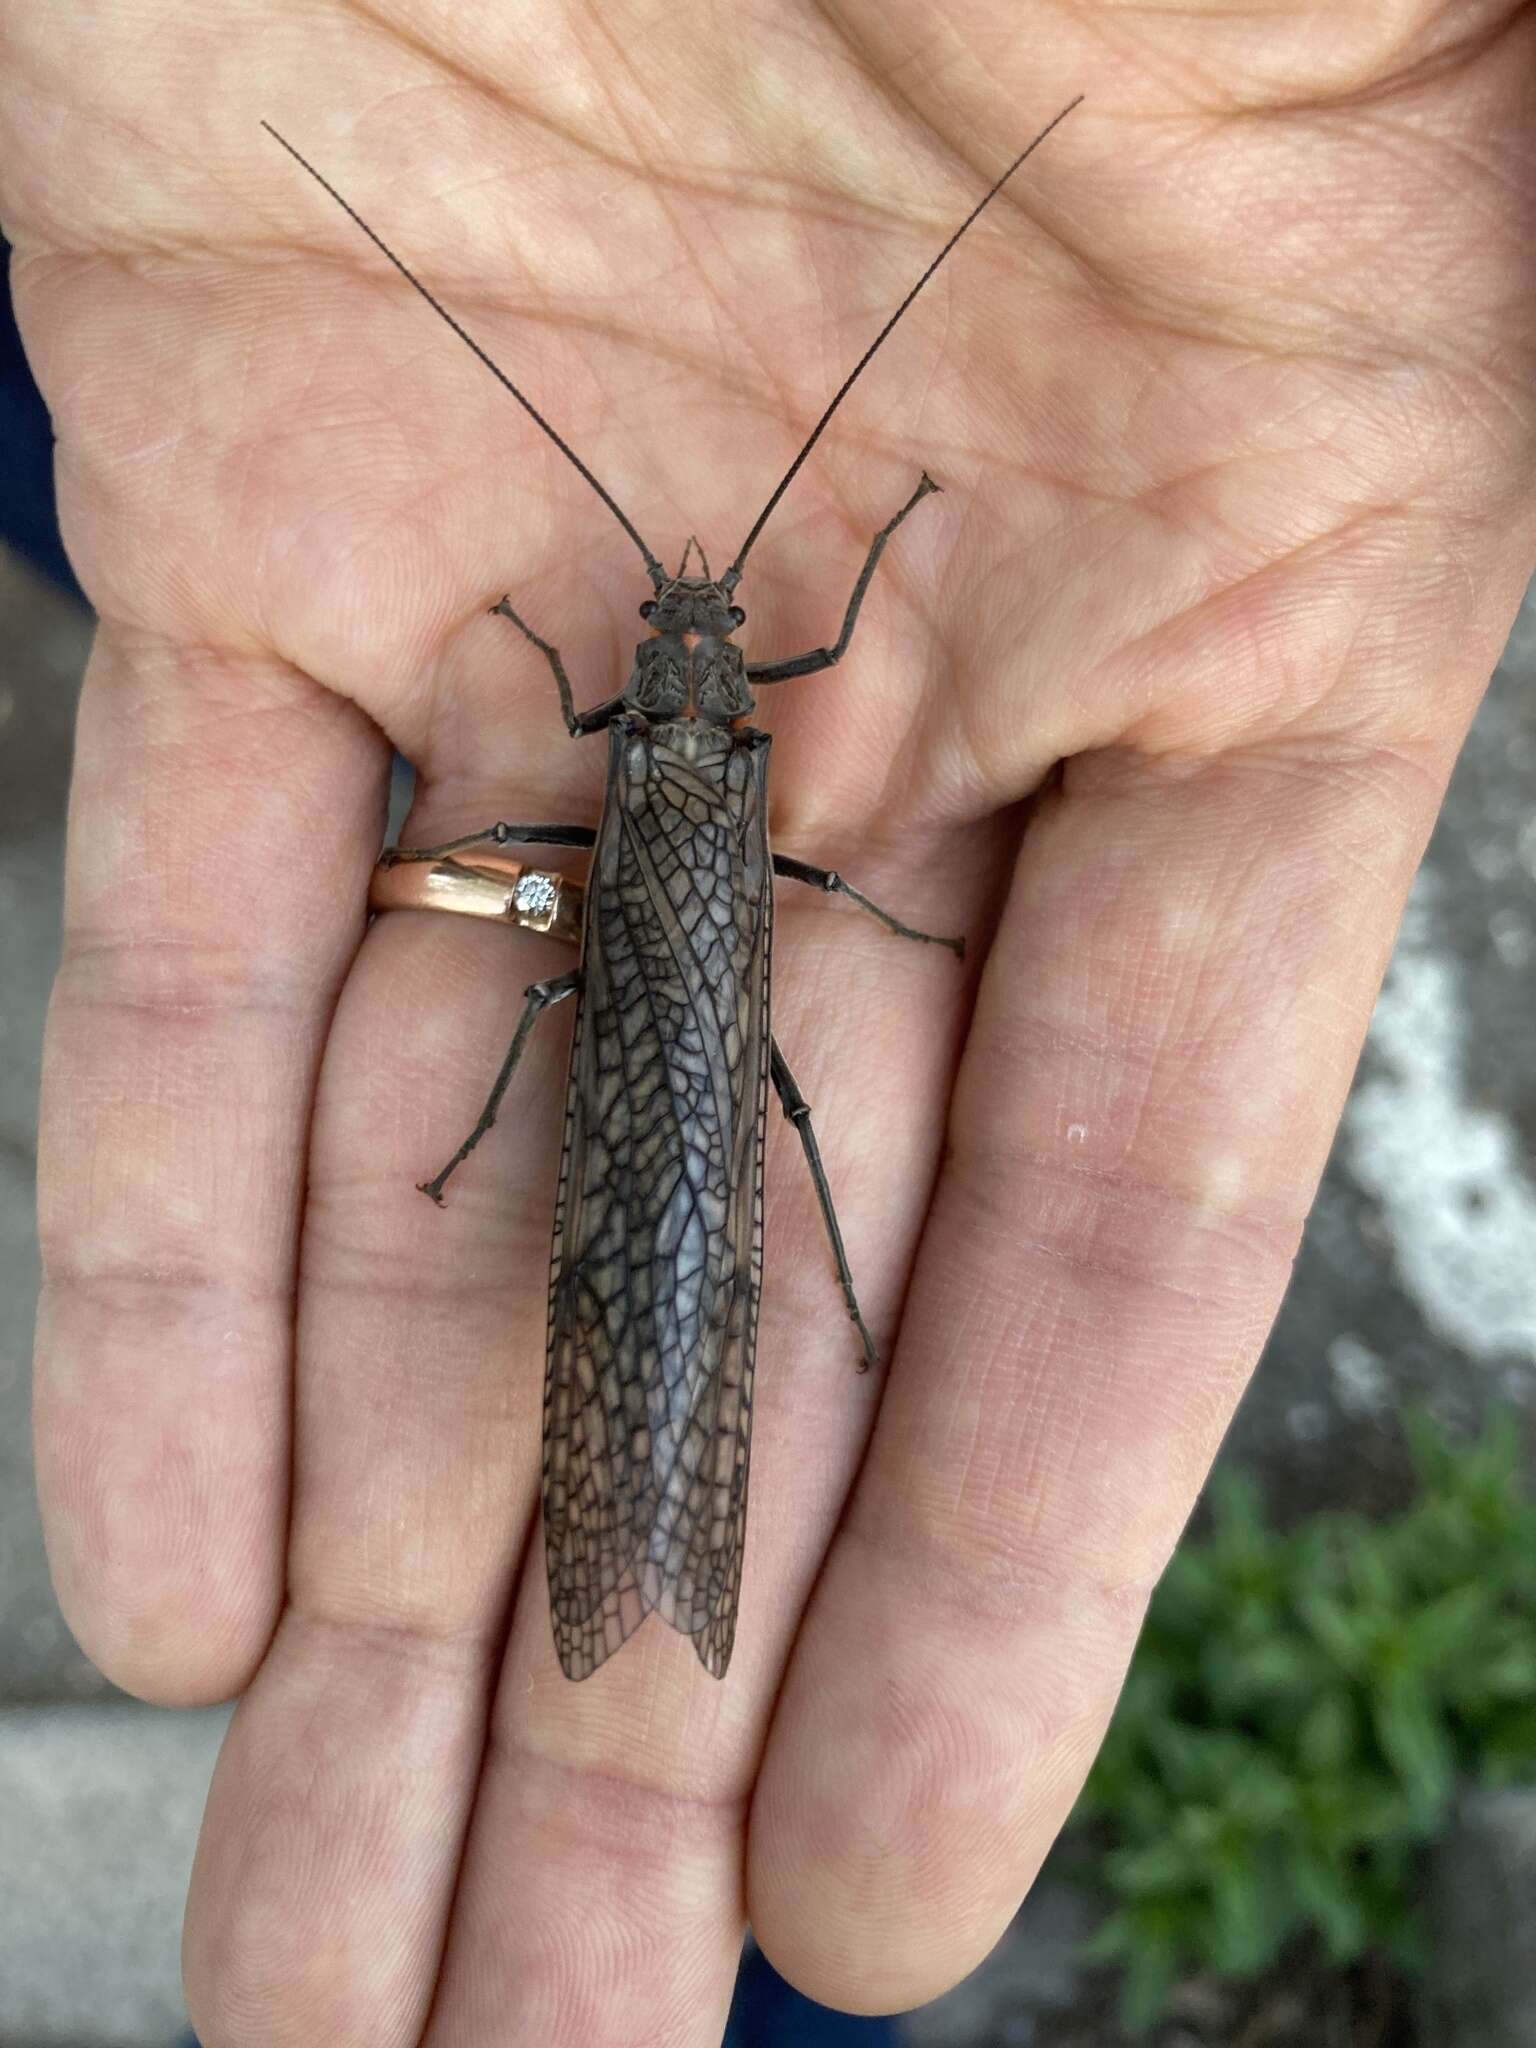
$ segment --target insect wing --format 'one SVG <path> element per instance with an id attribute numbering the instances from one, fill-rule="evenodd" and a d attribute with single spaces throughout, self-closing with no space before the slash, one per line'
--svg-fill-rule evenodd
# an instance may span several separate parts
<path id="1" fill-rule="evenodd" d="M 620 719 L 612 728 L 609 790 L 589 884 L 579 1008 L 571 1060 L 552 1267 L 545 1419 L 544 1522 L 553 1630 L 562 1665 L 570 1678 L 589 1676 L 652 1611 L 690 1638 L 710 1673 L 723 1677 L 734 1638 L 746 1511 L 753 1361 L 761 1277 L 762 1155 L 769 1053 L 768 992 L 772 898 L 766 830 L 766 737 L 714 732 L 682 753 Z"/>

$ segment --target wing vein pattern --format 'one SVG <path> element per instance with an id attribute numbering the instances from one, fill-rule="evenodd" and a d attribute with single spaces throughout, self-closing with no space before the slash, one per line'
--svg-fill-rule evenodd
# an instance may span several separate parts
<path id="1" fill-rule="evenodd" d="M 611 725 L 608 794 L 593 856 L 568 1088 L 551 1272 L 543 1492 L 546 1556 L 555 1644 L 568 1677 L 589 1676 L 652 1611 L 692 1639 L 702 1663 L 723 1677 L 734 1640 L 746 1509 L 753 1364 L 761 1279 L 762 1151 L 767 1099 L 772 888 L 766 821 L 766 735 L 621 717 Z"/>

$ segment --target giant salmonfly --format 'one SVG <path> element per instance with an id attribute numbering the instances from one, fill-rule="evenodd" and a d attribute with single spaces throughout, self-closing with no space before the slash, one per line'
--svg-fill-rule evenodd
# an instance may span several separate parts
<path id="1" fill-rule="evenodd" d="M 598 827 L 500 823 L 437 848 L 392 849 L 386 860 L 438 862 L 477 845 L 515 842 L 592 847 L 578 967 L 530 987 L 516 1034 L 476 1129 L 423 1191 L 434 1197 L 490 1127 L 536 1017 L 549 1006 L 576 997 L 554 1230 L 544 1417 L 543 1516 L 553 1634 L 563 1670 L 574 1680 L 591 1675 L 652 1611 L 691 1639 L 707 1671 L 725 1676 L 737 1622 L 747 1501 L 754 1352 L 762 1272 L 763 1138 L 770 1082 L 806 1151 L 846 1306 L 870 1364 L 876 1353 L 861 1315 L 807 1105 L 769 1028 L 769 978 L 774 874 L 848 896 L 899 936 L 961 949 L 961 942 L 915 931 L 873 904 L 834 872 L 770 852 L 767 823 L 768 734 L 749 725 L 755 687 L 817 673 L 842 659 L 875 568 L 894 531 L 936 485 L 927 475 L 872 541 L 834 643 L 782 661 L 750 664 L 732 638 L 746 616 L 733 598 L 751 547 L 848 391 L 955 244 L 1038 145 L 1080 102 L 1074 99 L 1017 157 L 940 249 L 839 387 L 722 575 L 686 574 L 696 541 L 670 575 L 607 490 L 504 372 L 305 156 L 265 125 L 524 408 L 591 486 L 640 550 L 654 594 L 639 608 L 649 627 L 623 690 L 579 712 L 559 653 L 503 600 L 495 606 L 547 659 L 571 735 L 609 732 L 608 780 Z"/>

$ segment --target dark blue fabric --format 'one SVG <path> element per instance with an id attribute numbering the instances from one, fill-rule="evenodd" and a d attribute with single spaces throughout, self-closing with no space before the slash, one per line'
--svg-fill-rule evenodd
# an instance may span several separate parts
<path id="1" fill-rule="evenodd" d="M 895 2048 L 897 2037 L 894 2021 L 846 2016 L 814 2003 L 791 1988 L 755 1949 L 742 1962 L 723 2048 Z M 178 2041 L 175 2048 L 199 2048 L 195 2037 L 189 2032 Z"/>
<path id="2" fill-rule="evenodd" d="M 723 2048 L 896 2048 L 896 2025 L 891 2019 L 856 2017 L 838 2013 L 813 2002 L 788 1985 L 755 1948 L 742 1961 Z"/>
<path id="3" fill-rule="evenodd" d="M 9 289 L 10 246 L 0 239 L 7 288 L 0 295 L 0 538 L 60 587 L 78 595 L 78 588 L 60 540 L 56 520 L 52 469 L 53 439 L 48 413 L 32 379 L 12 313 Z"/>

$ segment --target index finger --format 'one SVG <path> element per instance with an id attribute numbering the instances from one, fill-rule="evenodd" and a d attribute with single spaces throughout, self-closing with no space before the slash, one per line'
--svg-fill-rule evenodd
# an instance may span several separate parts
<path id="1" fill-rule="evenodd" d="M 921 1249 L 899 1352 L 869 1457 L 797 1645 L 751 1818 L 749 1902 L 756 1934 L 781 1969 L 814 1998 L 863 2010 L 896 2010 L 936 1996 L 977 1963 L 1000 1935 L 1076 1795 L 1107 1722 L 1150 1592 L 1171 1551 L 1277 1307 L 1452 752 L 1447 739 L 1433 755 L 1266 749 L 1162 767 L 1125 753 L 1076 762 L 1030 829 L 1000 938 L 988 965 L 953 1111 L 950 1160 Z"/>
<path id="2" fill-rule="evenodd" d="M 367 874 L 380 842 L 388 747 L 359 712 L 281 664 L 140 640 L 128 646 L 103 629 L 82 695 L 71 803 L 63 955 L 49 1015 L 38 1170 L 44 1278 L 37 1347 L 38 1480 L 51 1564 L 64 1613 L 88 1654 L 124 1688 L 170 1704 L 205 1702 L 239 1690 L 265 1647 L 280 1601 L 286 1533 L 294 1263 L 313 1081 L 335 994 L 362 932 Z"/>

